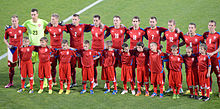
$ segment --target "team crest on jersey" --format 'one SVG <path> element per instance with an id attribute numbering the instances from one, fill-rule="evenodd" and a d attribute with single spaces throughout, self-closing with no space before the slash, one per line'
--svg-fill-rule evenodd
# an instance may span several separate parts
<path id="1" fill-rule="evenodd" d="M 139 33 L 138 31 L 139 37 L 141 35 L 140 31 Z"/>
<path id="2" fill-rule="evenodd" d="M 21 34 L 21 30 L 17 31 Z"/>
<path id="3" fill-rule="evenodd" d="M 175 34 L 175 37 L 177 37 L 177 34 Z"/>
<path id="4" fill-rule="evenodd" d="M 45 50 L 46 53 L 48 51 L 46 47 Z"/>
<path id="5" fill-rule="evenodd" d="M 114 32 L 114 30 L 110 31 L 113 32 Z"/>
<path id="6" fill-rule="evenodd" d="M 67 55 L 69 55 L 69 51 L 67 51 Z"/>
<path id="7" fill-rule="evenodd" d="M 216 36 L 214 36 L 214 41 L 216 38 Z"/>
<path id="8" fill-rule="evenodd" d="M 90 50 L 89 54 L 91 55 L 92 54 Z"/>
<path id="9" fill-rule="evenodd" d="M 166 34 L 166 37 L 168 37 L 168 34 Z"/>
<path id="10" fill-rule="evenodd" d="M 38 24 L 39 27 L 41 27 L 41 24 Z"/>
<path id="11" fill-rule="evenodd" d="M 70 30 L 73 30 L 71 27 Z"/>
<path id="12" fill-rule="evenodd" d="M 123 33 L 122 29 L 121 31 L 120 29 L 121 35 Z"/>
<path id="13" fill-rule="evenodd" d="M 188 41 L 188 38 L 184 39 L 187 41 Z"/>
<path id="14" fill-rule="evenodd" d="M 197 40 L 199 39 L 195 39 L 195 42 L 199 41 Z"/>
<path id="15" fill-rule="evenodd" d="M 178 61 L 180 61 L 180 58 L 178 58 Z"/>
<path id="16" fill-rule="evenodd" d="M 112 56 L 114 56 L 114 53 L 112 53 Z"/>
<path id="17" fill-rule="evenodd" d="M 159 31 L 156 31 L 157 34 L 159 34 Z"/>
<path id="18" fill-rule="evenodd" d="M 51 31 L 51 29 L 48 30 Z"/>
<path id="19" fill-rule="evenodd" d="M 94 29 L 90 30 L 93 31 L 94 31 Z"/>
<path id="20" fill-rule="evenodd" d="M 28 47 L 27 49 L 28 53 L 30 51 Z"/>
<path id="21" fill-rule="evenodd" d="M 79 31 L 82 31 L 81 27 L 80 29 L 79 27 Z"/>
<path id="22" fill-rule="evenodd" d="M 206 58 L 204 58 L 204 61 L 206 61 Z"/>
<path id="23" fill-rule="evenodd" d="M 12 34 L 12 32 L 8 32 L 11 34 Z"/>
<path id="24" fill-rule="evenodd" d="M 58 29 L 59 32 L 61 32 L 61 29 Z"/>
<path id="25" fill-rule="evenodd" d="M 194 61 L 194 58 L 192 58 L 192 61 Z"/>

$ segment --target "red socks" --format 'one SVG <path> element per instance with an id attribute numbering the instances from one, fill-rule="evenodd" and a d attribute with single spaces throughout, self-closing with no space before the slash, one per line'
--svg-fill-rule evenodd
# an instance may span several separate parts
<path id="1" fill-rule="evenodd" d="M 21 79 L 21 88 L 24 88 L 25 83 L 25 79 Z"/>
<path id="2" fill-rule="evenodd" d="M 49 80 L 49 90 L 52 90 L 52 80 Z"/>
<path id="3" fill-rule="evenodd" d="M 40 89 L 44 89 L 43 88 L 44 79 L 40 79 Z"/>
<path id="4" fill-rule="evenodd" d="M 123 81 L 124 89 L 125 90 L 127 90 L 127 82 Z"/>
<path id="5" fill-rule="evenodd" d="M 64 81 L 60 80 L 60 89 L 64 90 L 63 89 L 63 82 Z"/>
<path id="6" fill-rule="evenodd" d="M 90 90 L 94 90 L 93 89 L 94 82 L 90 82 Z"/>
<path id="7" fill-rule="evenodd" d="M 117 83 L 115 82 L 113 82 L 114 86 L 114 90 L 117 90 Z"/>
<path id="8" fill-rule="evenodd" d="M 13 83 L 14 70 L 14 67 L 10 67 L 9 70 L 9 79 L 10 81 L 8 82 Z"/>
<path id="9" fill-rule="evenodd" d="M 163 94 L 163 85 L 164 87 L 163 83 L 161 86 L 160 84 L 160 94 Z"/>

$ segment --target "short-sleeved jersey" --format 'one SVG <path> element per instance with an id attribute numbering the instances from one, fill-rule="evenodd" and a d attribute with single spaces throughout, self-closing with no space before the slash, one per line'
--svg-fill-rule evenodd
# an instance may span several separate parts
<path id="1" fill-rule="evenodd" d="M 32 19 L 25 21 L 23 25 L 23 26 L 27 28 L 28 35 L 31 43 L 29 44 L 39 46 L 40 44 L 40 40 L 43 36 L 44 38 L 44 32 L 46 27 L 48 23 L 48 22 L 42 19 L 38 19 L 38 20 L 35 24 Z"/>
<path id="2" fill-rule="evenodd" d="M 142 51 L 144 52 L 140 52 L 136 51 L 135 56 L 137 66 L 144 66 L 148 64 L 149 58 L 149 51 L 147 50 Z"/>
<path id="3" fill-rule="evenodd" d="M 93 50 L 100 51 L 104 49 L 104 38 L 105 32 L 109 27 L 105 25 L 104 26 L 102 30 L 100 27 L 91 26 L 93 27 L 91 27 L 92 41 L 92 46 L 91 47 Z"/>
<path id="4" fill-rule="evenodd" d="M 72 57 L 76 57 L 76 55 L 74 51 L 75 50 L 69 49 L 67 49 L 65 50 L 61 48 L 61 49 L 58 50 L 58 54 L 61 65 L 62 64 L 70 63 Z"/>
<path id="5" fill-rule="evenodd" d="M 52 48 L 62 48 L 61 45 L 63 38 L 63 30 L 64 32 L 66 30 L 66 26 L 57 25 L 59 26 L 55 27 L 52 26 L 50 27 L 51 26 L 46 26 L 45 33 L 49 33 L 50 35 L 50 44 Z"/>
<path id="6" fill-rule="evenodd" d="M 192 37 L 188 35 L 184 35 L 183 37 L 186 44 L 186 47 L 190 47 L 189 46 L 193 48 L 193 52 L 194 54 L 198 54 L 199 52 L 199 47 L 200 43 L 204 42 L 204 38 L 199 34 L 196 34 L 196 35 Z"/>
<path id="7" fill-rule="evenodd" d="M 148 48 L 150 48 L 150 43 L 155 42 L 157 43 L 159 49 L 160 45 L 161 37 L 161 34 L 167 30 L 167 29 L 163 27 L 158 27 L 158 25 L 155 29 L 151 29 L 151 27 L 147 27 L 145 28 L 146 36 L 148 40 Z"/>
<path id="8" fill-rule="evenodd" d="M 35 47 L 31 45 L 30 45 L 26 47 L 21 46 L 18 50 L 19 52 L 18 51 L 19 55 L 19 58 L 23 61 L 27 61 L 31 59 L 33 50 L 35 49 Z"/>
<path id="9" fill-rule="evenodd" d="M 164 53 L 160 53 L 151 51 L 149 51 L 149 63 L 150 71 L 153 73 L 163 73 L 163 59 L 165 58 L 165 54 Z"/>
<path id="10" fill-rule="evenodd" d="M 171 53 L 171 48 L 173 45 L 177 45 L 179 49 L 180 38 L 183 39 L 183 33 L 182 32 L 178 33 L 174 32 L 176 31 L 172 32 L 168 30 L 166 31 L 165 32 L 163 38 L 165 41 L 166 39 L 166 53 L 172 54 Z"/>
<path id="11" fill-rule="evenodd" d="M 65 25 L 67 30 L 67 31 L 70 35 L 70 47 L 72 47 L 78 49 L 83 49 L 84 33 L 85 32 L 87 32 L 91 30 L 91 25 L 89 24 L 80 24 L 77 26 L 76 26 L 72 24 L 67 24 Z"/>
<path id="12" fill-rule="evenodd" d="M 78 52 L 81 56 L 81 60 L 83 67 L 93 67 L 94 65 L 94 57 L 98 56 L 100 54 L 98 52 L 90 49 L 88 50 L 78 50 Z"/>
<path id="13" fill-rule="evenodd" d="M 112 51 L 110 51 L 106 49 L 104 51 L 103 49 L 102 56 L 103 61 L 102 59 L 102 65 L 105 67 L 114 66 L 115 62 L 115 55 L 116 55 L 114 50 Z"/>
<path id="14" fill-rule="evenodd" d="M 181 55 L 171 55 L 173 54 L 169 55 L 169 69 L 177 72 L 181 72 L 182 67 L 183 59 Z"/>
<path id="15" fill-rule="evenodd" d="M 23 33 L 24 33 L 28 30 L 26 28 L 20 25 L 16 28 L 15 29 L 10 26 L 5 32 L 4 39 L 7 39 L 5 40 L 9 39 L 9 44 L 14 46 L 21 47 L 23 43 Z"/>
<path id="16" fill-rule="evenodd" d="M 134 54 L 131 50 L 128 52 L 122 52 L 120 51 L 119 55 L 121 56 L 121 60 L 122 64 L 129 65 L 129 66 L 133 65 Z"/>
<path id="17" fill-rule="evenodd" d="M 113 27 L 115 26 L 111 26 L 110 28 L 109 26 L 109 30 L 108 28 L 106 35 L 105 33 L 105 38 L 106 38 L 111 34 L 112 39 L 112 43 L 113 43 L 112 47 L 116 49 L 122 49 L 122 45 L 124 40 L 124 36 L 128 30 L 126 27 L 121 27 L 117 29 Z"/>
<path id="18" fill-rule="evenodd" d="M 46 46 L 47 47 L 35 46 L 35 51 L 38 52 L 39 60 L 39 62 L 46 62 L 50 61 L 50 57 L 51 49 Z"/>
<path id="19" fill-rule="evenodd" d="M 145 31 L 141 28 L 140 28 L 136 30 L 135 30 L 132 28 L 131 30 L 127 31 L 128 36 L 125 38 L 128 39 L 130 38 L 130 49 L 134 49 L 134 48 L 138 42 L 143 42 L 143 37 L 145 37 Z"/>
<path id="20" fill-rule="evenodd" d="M 216 51 L 219 47 L 220 43 L 220 33 L 218 32 L 214 32 L 216 33 L 212 34 L 209 32 L 205 32 L 203 35 L 204 39 L 206 39 L 206 44 L 208 48 L 207 51 L 209 53 Z"/>
<path id="21" fill-rule="evenodd" d="M 197 58 L 198 62 L 198 70 L 199 72 L 203 72 L 208 70 L 208 67 L 211 67 L 211 60 L 209 56 L 208 55 L 204 55 L 200 54 Z"/>
<path id="22" fill-rule="evenodd" d="M 194 70 L 192 69 L 197 67 L 197 59 L 196 55 L 192 54 L 191 56 L 187 56 L 186 54 L 184 55 L 183 56 L 183 62 L 184 60 L 186 70 Z"/>

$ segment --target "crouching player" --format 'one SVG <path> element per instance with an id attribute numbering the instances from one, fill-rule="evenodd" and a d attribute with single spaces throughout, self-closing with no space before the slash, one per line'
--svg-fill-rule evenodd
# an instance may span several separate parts
<path id="1" fill-rule="evenodd" d="M 98 59 L 100 57 L 100 53 L 92 50 L 90 48 L 89 50 L 90 42 L 87 40 L 85 40 L 83 44 L 83 48 L 85 49 L 81 50 L 78 50 L 79 55 L 80 55 L 83 68 L 82 69 L 82 80 L 83 88 L 81 92 L 79 93 L 82 94 L 86 92 L 86 81 L 89 80 L 90 82 L 90 94 L 94 94 L 93 88 L 94 82 L 94 60 Z"/>
<path id="2" fill-rule="evenodd" d="M 136 50 L 137 48 L 137 52 L 135 53 L 137 68 L 137 81 L 138 91 L 136 95 L 134 96 L 138 96 L 141 95 L 141 86 L 144 85 L 145 85 L 146 90 L 145 95 L 145 96 L 149 96 L 149 90 L 148 92 L 149 82 L 149 71 L 148 67 L 149 68 L 147 64 L 148 64 L 149 56 L 149 50 L 146 49 L 148 48 L 144 48 L 144 43 L 142 42 L 138 42 L 137 45 Z"/>
<path id="3" fill-rule="evenodd" d="M 20 93 L 24 91 L 25 91 L 24 84 L 25 86 L 25 79 L 27 76 L 28 75 L 30 83 L 30 89 L 29 93 L 33 93 L 34 89 L 33 91 L 33 65 L 31 59 L 32 55 L 32 51 L 35 49 L 34 46 L 30 46 L 29 44 L 30 44 L 29 38 L 28 37 L 24 37 L 23 40 L 23 47 L 22 45 L 20 49 L 19 47 L 20 66 L 21 76 L 21 89 L 20 89 L 16 92 Z"/>
<path id="4" fill-rule="evenodd" d="M 203 99 L 201 100 L 206 101 L 210 100 L 210 80 L 211 64 L 211 60 L 209 56 L 208 56 L 206 52 L 207 48 L 208 47 L 204 44 L 201 44 L 199 48 L 200 55 L 197 57 L 198 61 L 198 72 L 199 80 L 199 84 L 201 88 L 201 91 L 202 95 L 199 99 L 199 100 Z M 205 88 L 206 90 L 206 97 L 205 94 Z"/>
<path id="5" fill-rule="evenodd" d="M 127 86 L 127 82 L 130 82 L 131 86 L 131 89 L 132 95 L 135 95 L 134 84 L 132 73 L 132 69 L 133 61 L 134 57 L 132 52 L 129 49 L 128 45 L 125 42 L 122 46 L 123 49 L 122 50 L 120 54 L 121 56 L 122 65 L 121 72 L 121 81 L 123 81 L 124 89 L 121 94 L 123 94 L 128 93 Z"/>
<path id="6" fill-rule="evenodd" d="M 169 57 L 169 67 L 170 71 L 169 78 L 169 87 L 171 87 L 173 91 L 173 99 L 177 99 L 179 98 L 180 88 L 182 88 L 182 72 L 181 72 L 183 60 L 182 56 L 179 54 L 178 53 L 178 47 L 177 45 L 173 45 L 172 47 L 171 45 L 171 50 L 172 54 Z"/>
<path id="7" fill-rule="evenodd" d="M 46 37 L 42 37 L 40 40 L 40 46 L 35 46 L 35 51 L 38 52 L 39 56 L 39 70 L 38 74 L 40 81 L 40 91 L 39 89 L 38 93 L 42 93 L 43 91 L 44 78 L 47 78 L 49 82 L 49 92 L 47 93 L 52 94 L 52 81 L 51 72 L 50 57 L 51 50 L 47 45 L 48 39 Z"/>
<path id="8" fill-rule="evenodd" d="M 152 95 L 150 96 L 153 97 L 157 96 L 157 85 L 159 85 L 160 91 L 160 98 L 163 98 L 163 88 L 164 84 L 163 77 L 163 59 L 165 58 L 165 54 L 158 50 L 158 46 L 156 42 L 152 42 L 151 44 L 150 42 L 149 60 L 149 65 L 151 73 L 151 84 L 153 84 L 153 87 L 154 91 Z"/>
<path id="9" fill-rule="evenodd" d="M 106 80 L 107 88 L 108 89 L 104 92 L 105 94 L 110 92 L 110 85 L 109 81 L 113 81 L 114 87 L 113 93 L 111 94 L 115 95 L 117 92 L 117 86 L 114 67 L 115 61 L 116 60 L 115 55 L 116 54 L 113 48 L 112 47 L 112 41 L 106 41 L 106 45 L 105 43 L 107 49 L 103 50 L 102 55 L 103 59 L 102 64 L 102 73 L 101 78 L 102 80 Z"/>
<path id="10" fill-rule="evenodd" d="M 198 99 L 198 80 L 197 65 L 197 58 L 195 54 L 193 54 L 193 48 L 189 46 L 189 47 L 186 48 L 186 53 L 187 54 L 183 55 L 183 59 L 185 64 L 186 78 L 187 84 L 190 91 L 190 95 L 189 98 L 193 98 Z M 193 93 L 193 88 L 194 86 L 195 96 Z"/>
<path id="11" fill-rule="evenodd" d="M 63 92 L 63 82 L 67 80 L 67 87 L 66 94 L 70 94 L 70 90 L 71 78 L 71 67 L 70 62 L 72 57 L 75 56 L 76 58 L 76 56 L 75 52 L 71 49 L 69 49 L 68 42 L 67 40 L 63 40 L 61 46 L 62 44 L 62 48 L 58 50 L 58 53 L 57 53 L 59 57 L 60 62 L 59 65 L 59 71 L 60 85 L 60 89 L 59 94 L 62 94 Z"/>

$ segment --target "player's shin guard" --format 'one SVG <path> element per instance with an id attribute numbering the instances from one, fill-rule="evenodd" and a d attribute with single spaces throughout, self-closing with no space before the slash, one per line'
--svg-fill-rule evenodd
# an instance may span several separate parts
<path id="1" fill-rule="evenodd" d="M 198 85 L 196 85 L 194 89 L 195 91 L 195 95 L 198 96 Z"/>
<path id="2" fill-rule="evenodd" d="M 174 87 L 172 87 L 173 91 L 173 94 L 178 94 L 176 92 L 176 88 Z"/>
<path id="3" fill-rule="evenodd" d="M 127 83 L 128 82 L 124 81 L 123 80 L 124 90 L 127 90 Z"/>
<path id="4" fill-rule="evenodd" d="M 44 78 L 40 78 L 40 89 L 43 89 Z"/>
<path id="5" fill-rule="evenodd" d="M 160 87 L 160 94 L 163 94 L 163 86 L 165 85 L 162 84 L 158 87 Z"/>
<path id="6" fill-rule="evenodd" d="M 94 82 L 97 83 L 98 83 L 97 80 L 97 69 L 94 65 Z"/>
<path id="7" fill-rule="evenodd" d="M 33 77 L 30 77 L 29 80 L 30 86 L 30 90 L 33 89 Z"/>
<path id="8" fill-rule="evenodd" d="M 48 79 L 49 85 L 49 90 L 53 89 L 52 88 L 52 78 L 50 78 Z"/>
<path id="9" fill-rule="evenodd" d="M 110 84 L 108 80 L 106 81 L 107 89 L 111 90 L 110 89 Z"/>
<path id="10" fill-rule="evenodd" d="M 73 84 L 77 83 L 76 82 L 76 72 L 75 68 L 71 68 L 71 75 Z"/>
<path id="11" fill-rule="evenodd" d="M 205 96 L 205 90 L 202 86 L 201 89 L 202 96 Z"/>
<path id="12" fill-rule="evenodd" d="M 52 66 L 51 70 L 52 78 L 52 79 L 55 84 L 56 80 L 56 66 Z"/>
<path id="13" fill-rule="evenodd" d="M 145 84 L 146 91 L 150 91 L 148 90 L 149 88 L 149 83 L 147 81 Z"/>
<path id="14" fill-rule="evenodd" d="M 208 97 L 209 99 L 210 95 L 210 89 L 209 86 L 206 90 L 206 97 Z"/>
<path id="15" fill-rule="evenodd" d="M 60 89 L 63 90 L 63 80 L 60 80 Z"/>
<path id="16" fill-rule="evenodd" d="M 9 70 L 9 79 L 10 81 L 8 82 L 12 84 L 13 83 L 14 71 L 14 67 L 10 67 Z"/>

